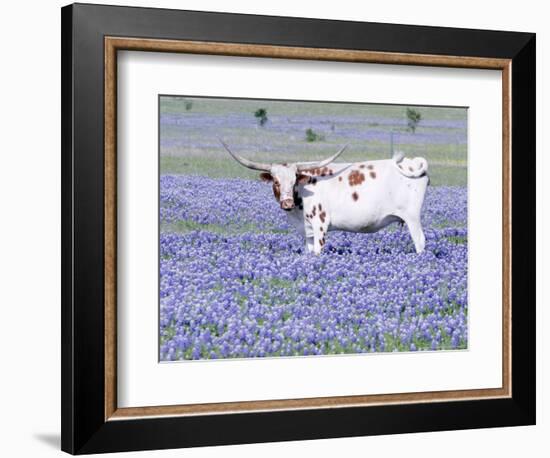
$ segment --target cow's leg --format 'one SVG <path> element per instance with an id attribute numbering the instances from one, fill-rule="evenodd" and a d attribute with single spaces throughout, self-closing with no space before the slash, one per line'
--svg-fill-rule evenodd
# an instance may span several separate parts
<path id="1" fill-rule="evenodd" d="M 313 235 L 312 233 L 311 237 L 306 238 L 307 248 L 308 248 L 308 252 L 312 252 L 317 255 L 321 253 L 325 240 L 323 233 L 321 231 L 321 226 L 318 224 L 312 224 L 312 229 Z"/>
<path id="2" fill-rule="evenodd" d="M 305 238 L 306 242 L 306 249 L 308 253 L 312 253 L 314 250 L 314 239 L 312 235 L 311 237 L 307 237 Z"/>
<path id="3" fill-rule="evenodd" d="M 305 218 L 304 223 L 307 250 L 316 254 L 320 254 L 325 243 L 327 233 L 329 224 L 329 218 L 325 208 L 324 209 L 321 203 L 316 203 L 318 204 L 310 205 L 305 211 Z"/>
<path id="4" fill-rule="evenodd" d="M 420 220 L 420 216 L 407 216 L 409 217 L 403 218 L 406 223 L 415 246 L 416 252 L 419 253 L 423 252 L 425 247 L 425 235 L 424 235 Z"/>
<path id="5" fill-rule="evenodd" d="M 313 252 L 316 254 L 320 254 L 326 242 L 329 222 L 326 212 L 322 211 L 318 218 L 315 218 L 312 222 L 312 226 L 314 238 L 314 247 Z"/>
<path id="6" fill-rule="evenodd" d="M 318 256 L 321 252 L 325 242 L 325 240 L 323 236 L 318 234 L 315 234 L 314 239 L 314 245 L 313 252 Z"/>
<path id="7" fill-rule="evenodd" d="M 310 218 L 306 218 L 304 222 L 304 234 L 306 249 L 306 253 L 310 253 L 314 252 L 314 236 L 313 227 L 312 227 Z"/>

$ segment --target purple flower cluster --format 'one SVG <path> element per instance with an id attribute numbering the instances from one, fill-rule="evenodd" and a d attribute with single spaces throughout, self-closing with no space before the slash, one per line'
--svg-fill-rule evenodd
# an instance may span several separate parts
<path id="1" fill-rule="evenodd" d="M 200 224 L 213 224 L 225 227 L 249 229 L 252 225 L 260 231 L 277 229 L 290 230 L 286 215 L 281 211 L 274 198 L 271 186 L 259 181 L 244 180 L 236 178 L 230 179 L 221 179 L 198 176 L 176 175 L 162 175 L 160 181 L 160 218 L 162 222 L 169 223 L 180 221 L 190 221 Z M 429 187 L 422 216 L 424 227 L 436 226 L 441 227 L 454 226 L 465 227 L 467 219 L 467 191 L 465 187 Z"/>
<path id="2" fill-rule="evenodd" d="M 172 175 L 162 175 L 161 179 L 160 194 L 160 218 L 162 222 L 192 221 L 201 224 L 214 224 L 227 227 L 258 225 L 264 228 L 288 228 L 286 218 L 281 217 L 280 211 L 272 211 L 277 209 L 271 187 L 261 182 L 239 179 L 217 179 L 200 176 Z"/>
<path id="3" fill-rule="evenodd" d="M 288 227 L 285 214 L 278 207 L 267 184 L 247 180 L 167 175 L 161 177 L 160 304 L 161 361 L 204 359 L 452 349 L 467 348 L 467 211 L 466 188 L 429 188 L 423 212 L 423 220 L 427 241 L 426 251 L 417 256 L 407 229 L 393 226 L 374 234 L 330 232 L 323 254 L 315 256 L 304 253 L 303 240 Z M 180 222 L 193 223 L 181 229 Z"/>
<path id="4" fill-rule="evenodd" d="M 262 132 L 270 137 L 271 144 L 274 151 L 288 153 L 296 150 L 296 141 L 303 141 L 306 129 L 311 129 L 336 143 L 353 141 L 365 144 L 375 142 L 390 143 L 390 133 L 394 131 L 394 144 L 420 145 L 427 144 L 433 145 L 466 144 L 467 140 L 466 120 L 422 120 L 416 133 L 406 131 L 407 123 L 405 118 L 342 116 L 333 116 L 305 114 L 291 116 L 269 115 L 269 122 L 262 128 Z M 161 147 L 204 148 L 218 148 L 217 136 L 223 132 L 226 139 L 241 143 L 240 150 L 244 153 L 253 153 L 258 145 L 243 143 L 239 131 L 254 132 L 257 126 L 257 119 L 249 113 L 227 113 L 215 115 L 211 113 L 187 113 L 183 114 L 161 114 L 160 121 L 162 128 L 184 133 L 193 132 L 193 135 L 161 135 Z M 269 145 L 263 145 L 262 149 L 269 152 Z M 294 139 L 281 143 L 278 139 Z"/>

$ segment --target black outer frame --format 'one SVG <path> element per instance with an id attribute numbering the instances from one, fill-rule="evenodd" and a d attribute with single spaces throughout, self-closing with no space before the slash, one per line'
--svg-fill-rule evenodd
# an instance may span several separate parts
<path id="1" fill-rule="evenodd" d="M 62 365 L 61 407 L 62 421 L 61 450 L 74 454 L 356 436 L 535 424 L 535 111 L 535 34 L 525 33 L 294 18 L 81 4 L 62 7 Z M 444 402 L 251 413 L 104 421 L 104 116 L 104 36 L 112 36 L 262 44 L 512 59 L 512 229 L 512 269 L 512 398 L 506 399 Z"/>

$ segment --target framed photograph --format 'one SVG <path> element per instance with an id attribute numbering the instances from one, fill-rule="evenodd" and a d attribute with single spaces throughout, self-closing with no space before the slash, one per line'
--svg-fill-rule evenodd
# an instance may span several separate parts
<path id="1" fill-rule="evenodd" d="M 76 4 L 62 10 L 62 450 L 77 454 L 535 424 L 535 34 L 525 33 Z"/>

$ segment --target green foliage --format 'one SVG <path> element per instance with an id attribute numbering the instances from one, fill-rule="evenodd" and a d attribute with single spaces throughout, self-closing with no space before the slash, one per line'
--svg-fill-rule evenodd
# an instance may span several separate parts
<path id="1" fill-rule="evenodd" d="M 261 109 L 256 110 L 254 114 L 254 116 L 258 119 L 259 125 L 263 127 L 266 123 L 268 120 L 267 114 L 267 110 L 263 108 L 259 108 Z"/>
<path id="2" fill-rule="evenodd" d="M 407 108 L 406 111 L 407 122 L 408 130 L 409 130 L 413 133 L 414 133 L 418 125 L 422 119 L 420 112 L 412 108 Z"/>
<path id="3" fill-rule="evenodd" d="M 288 229 L 280 229 L 267 225 L 260 227 L 254 223 L 241 223 L 237 222 L 224 224 L 201 223 L 190 220 L 179 220 L 174 222 L 161 224 L 161 231 L 168 233 L 178 233 L 183 234 L 195 231 L 200 231 L 231 235 L 247 233 L 284 233 L 286 234 L 290 232 Z"/>
<path id="4" fill-rule="evenodd" d="M 195 155 L 185 152 L 173 156 L 161 155 L 161 169 L 163 174 L 178 174 L 207 176 L 214 178 L 242 178 L 254 180 L 258 179 L 257 172 L 245 168 L 230 157 L 223 156 L 217 145 L 208 150 L 202 150 Z M 420 150 L 417 145 L 400 144 L 401 147 L 410 152 L 410 156 L 419 155 L 425 156 L 430 165 L 430 186 L 467 186 L 466 157 L 466 145 L 461 146 L 457 153 L 453 153 L 457 147 L 453 145 L 423 145 Z M 313 143 L 304 142 L 302 138 L 297 137 L 295 142 L 289 143 L 293 146 L 296 156 L 306 161 L 318 160 L 317 151 L 307 146 Z M 379 143 L 373 142 L 369 151 L 369 158 L 378 159 L 387 158 L 387 143 Z M 346 159 L 350 162 L 359 162 L 365 160 L 365 151 L 361 148 L 357 147 L 346 152 Z M 326 141 L 326 149 L 321 150 L 323 155 L 329 156 L 338 145 Z M 451 153 L 456 154 L 458 159 L 454 161 L 450 161 L 445 158 Z M 261 137 L 245 136 L 239 131 L 234 136 L 242 135 L 249 141 Z M 264 162 L 270 160 L 270 156 L 264 155 L 255 158 Z M 278 156 L 281 162 L 292 161 L 290 156 Z M 284 146 L 288 143 L 280 143 Z"/>
<path id="5" fill-rule="evenodd" d="M 395 130 L 394 146 L 406 152 L 407 157 L 421 156 L 426 158 L 430 167 L 430 186 L 467 186 L 467 144 L 454 141 L 454 134 L 461 135 L 466 132 L 467 109 L 409 106 L 421 112 L 422 119 L 416 130 L 427 135 L 440 133 L 449 138 L 446 143 L 415 142 L 412 135 L 397 135 L 407 128 L 406 105 L 376 105 L 319 103 L 298 103 L 294 102 L 199 98 L 162 96 L 160 100 L 160 114 L 174 114 L 188 116 L 208 116 L 221 117 L 237 114 L 244 120 L 240 125 L 226 119 L 217 134 L 234 148 L 254 160 L 265 162 L 273 161 L 288 162 L 298 159 L 304 161 L 315 161 L 322 157 L 327 157 L 346 143 L 351 143 L 345 154 L 345 162 L 360 162 L 365 160 L 365 153 L 372 160 L 387 159 L 390 131 Z M 182 126 L 177 124 L 160 124 L 160 136 L 167 142 L 160 145 L 161 160 L 160 169 L 163 174 L 201 175 L 216 178 L 226 178 L 231 177 L 258 180 L 258 173 L 244 167 L 231 158 L 216 140 L 205 142 L 206 136 L 211 135 L 211 127 L 204 123 L 204 127 L 188 129 L 182 137 Z M 326 120 L 326 129 L 292 123 L 279 127 L 292 131 L 290 135 L 268 127 L 277 122 L 275 118 L 289 119 L 313 117 Z M 325 142 L 307 142 L 305 138 L 307 126 L 326 135 Z M 365 142 L 351 133 L 368 130 L 381 134 L 368 141 L 368 153 L 365 149 Z M 259 108 L 265 109 L 269 120 L 264 129 L 259 127 L 253 113 Z M 439 126 L 434 120 L 457 121 L 462 123 L 451 128 Z M 192 100 L 194 104 L 191 111 L 185 111 L 184 100 Z M 270 145 L 271 149 L 261 148 L 256 150 L 250 145 Z M 250 121 L 259 128 L 250 128 Z M 381 123 L 378 118 L 391 121 Z M 335 131 L 331 127 L 332 122 L 335 126 Z"/>
<path id="6" fill-rule="evenodd" d="M 451 242 L 452 242 L 456 244 L 466 244 L 467 242 L 467 237 L 463 236 L 447 236 L 446 238 Z"/>
<path id="7" fill-rule="evenodd" d="M 317 133 L 312 129 L 308 128 L 305 133 L 306 135 L 306 141 L 311 142 L 320 141 L 324 141 L 325 139 L 325 135 Z"/>

